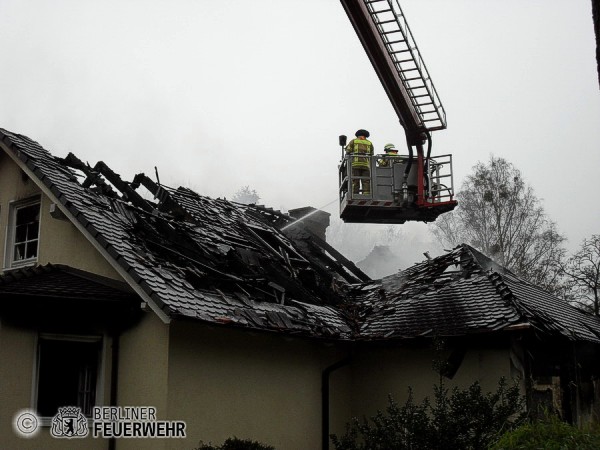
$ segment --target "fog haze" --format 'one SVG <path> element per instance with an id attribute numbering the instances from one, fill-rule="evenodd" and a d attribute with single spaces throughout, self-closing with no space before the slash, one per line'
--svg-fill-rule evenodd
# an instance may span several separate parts
<path id="1" fill-rule="evenodd" d="M 338 0 L 172 1 L 0 0 L 0 127 L 29 136 L 60 157 L 71 151 L 91 164 L 101 159 L 128 180 L 137 172 L 153 173 L 156 165 L 163 184 L 188 186 L 205 195 L 230 198 L 242 185 L 256 189 L 265 205 L 284 210 L 310 205 L 337 215 L 337 166 L 340 154 L 336 136 L 367 128 L 378 151 L 389 141 L 403 148 L 404 132 Z M 491 153 L 514 162 L 542 200 L 546 211 L 568 238 L 568 249 L 575 249 L 583 238 L 599 231 L 600 104 L 590 0 L 452 0 L 404 0 L 400 1 L 447 113 L 449 129 L 434 133 L 433 153 L 453 153 L 456 187 L 479 161 L 486 161 Z M 401 226 L 407 242 L 430 242 L 426 223 Z M 356 226 L 356 242 L 363 242 L 365 232 L 380 233 L 384 226 Z M 351 255 L 356 261 L 364 258 L 370 249 Z M 410 252 L 421 254 L 417 244 Z"/>

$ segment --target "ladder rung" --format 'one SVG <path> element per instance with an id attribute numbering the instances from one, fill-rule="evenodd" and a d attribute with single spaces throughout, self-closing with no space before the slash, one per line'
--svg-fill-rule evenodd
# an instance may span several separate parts
<path id="1" fill-rule="evenodd" d="M 426 119 L 422 121 L 424 122 L 440 121 L 442 120 L 439 118 L 435 118 L 437 119 Z"/>
<path id="2" fill-rule="evenodd" d="M 388 23 L 396 22 L 396 19 L 389 19 L 391 20 L 386 20 L 379 22 L 374 22 L 378 25 L 380 25 Z"/>
<path id="3" fill-rule="evenodd" d="M 405 87 L 409 90 L 421 89 L 426 88 L 426 85 L 421 85 L 423 86 L 407 86 Z"/>
<path id="4" fill-rule="evenodd" d="M 390 8 L 386 9 L 385 9 L 374 11 L 372 11 L 372 14 L 378 14 L 383 13 L 390 12 L 394 11 Z"/>
<path id="5" fill-rule="evenodd" d="M 419 76 L 419 77 L 406 78 L 404 81 L 420 80 L 424 79 L 423 78 Z"/>
<path id="6" fill-rule="evenodd" d="M 429 85 L 427 85 L 427 81 L 430 81 L 430 78 L 422 78 L 423 82 L 423 84 L 424 85 L 420 86 L 411 87 L 411 89 L 418 88 L 425 88 Z"/>
<path id="7" fill-rule="evenodd" d="M 422 106 L 433 105 L 433 102 L 426 102 L 428 103 L 417 104 L 415 105 L 420 107 Z"/>
<path id="8" fill-rule="evenodd" d="M 417 98 L 424 97 L 428 97 L 429 95 L 429 93 L 424 94 L 411 96 L 409 97 L 415 99 Z"/>
<path id="9" fill-rule="evenodd" d="M 401 40 L 390 41 L 386 43 L 390 45 L 392 44 L 407 42 L 406 41 L 405 39 L 401 39 Z"/>
<path id="10" fill-rule="evenodd" d="M 420 69 L 418 68 L 414 68 L 406 69 L 398 68 L 399 71 L 403 73 L 406 72 L 413 71 L 417 71 Z M 423 77 L 419 77 L 417 78 L 421 78 Z"/>
<path id="11" fill-rule="evenodd" d="M 390 52 L 390 54 L 396 54 L 410 51 L 410 49 L 404 49 L 406 50 L 401 50 Z"/>
<path id="12" fill-rule="evenodd" d="M 398 60 L 394 62 L 397 63 L 412 62 L 416 61 L 412 58 L 408 58 L 409 59 Z"/>
<path id="13" fill-rule="evenodd" d="M 393 33 L 398 33 L 402 31 L 399 29 L 397 30 L 392 30 L 381 33 L 385 35 Z"/>
<path id="14" fill-rule="evenodd" d="M 370 4 L 377 3 L 381 1 L 387 1 L 385 0 L 365 0 L 365 4 Z"/>

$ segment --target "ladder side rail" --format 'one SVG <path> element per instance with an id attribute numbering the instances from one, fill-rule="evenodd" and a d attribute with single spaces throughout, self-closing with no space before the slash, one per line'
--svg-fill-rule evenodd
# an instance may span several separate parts
<path id="1" fill-rule="evenodd" d="M 398 0 L 388 0 L 389 3 L 396 16 L 399 21 L 400 28 L 403 28 L 409 46 L 409 50 L 422 77 L 424 82 L 424 87 L 432 100 L 441 123 L 441 128 L 434 128 L 437 129 L 446 129 L 446 114 L 436 89 L 430 76 L 427 68 L 419 50 L 409 25 L 402 10 Z M 434 129 L 428 128 L 429 132 Z M 418 108 L 418 104 L 414 106 Z"/>
<path id="2" fill-rule="evenodd" d="M 446 114 L 417 46 L 409 26 L 397 0 L 384 0 L 387 6 L 377 9 L 372 2 L 365 1 L 369 13 L 396 71 L 404 87 L 408 94 L 409 100 L 419 119 L 421 127 L 430 131 L 446 128 Z M 388 14 L 392 15 L 394 19 L 379 20 L 379 15 Z M 396 29 L 388 26 L 391 22 L 395 22 Z M 397 44 L 403 44 L 406 48 L 397 47 Z M 432 106 L 432 109 L 423 109 L 427 106 Z M 426 101 L 419 102 L 420 98 Z M 415 79 L 417 83 L 411 84 Z M 402 35 L 401 39 L 396 34 Z M 418 76 L 412 72 L 418 72 Z M 395 36 L 390 38 L 390 34 Z M 414 92 L 419 92 L 415 96 Z"/>
<path id="3" fill-rule="evenodd" d="M 421 133 L 423 132 L 422 121 L 410 100 L 410 94 L 399 75 L 398 70 L 386 47 L 386 43 L 383 39 L 375 23 L 376 19 L 371 11 L 369 0 L 340 0 L 351 23 L 398 117 L 407 135 L 407 141 L 414 143 L 420 140 Z M 376 10 L 380 10 L 382 5 L 389 4 L 389 0 L 381 0 L 376 2 L 378 6 Z M 394 33 L 401 37 L 399 32 Z"/>

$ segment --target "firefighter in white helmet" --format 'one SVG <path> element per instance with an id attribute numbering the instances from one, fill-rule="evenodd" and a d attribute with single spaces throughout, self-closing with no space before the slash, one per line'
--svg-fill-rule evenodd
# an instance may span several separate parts
<path id="1" fill-rule="evenodd" d="M 398 151 L 392 143 L 389 143 L 384 146 L 385 153 L 382 158 L 378 160 L 379 167 L 390 167 L 395 162 L 398 155 Z"/>

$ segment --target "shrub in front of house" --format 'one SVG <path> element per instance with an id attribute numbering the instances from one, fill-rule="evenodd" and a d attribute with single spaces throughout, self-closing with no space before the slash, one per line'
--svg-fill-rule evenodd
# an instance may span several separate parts
<path id="1" fill-rule="evenodd" d="M 538 421 L 524 424 L 512 431 L 505 433 L 495 445 L 490 450 L 535 450 L 539 449 L 550 450 L 591 450 L 600 449 L 600 430 L 580 429 L 574 426 L 561 421 L 558 417 L 552 416 Z"/>
<path id="2" fill-rule="evenodd" d="M 199 447 L 193 450 L 276 450 L 272 446 L 263 444 L 256 441 L 241 439 L 235 437 L 229 438 L 220 446 L 215 446 L 211 444 L 204 444 L 201 442 Z"/>
<path id="3" fill-rule="evenodd" d="M 494 393 L 484 393 L 478 381 L 466 389 L 454 388 L 450 390 L 442 381 L 434 387 L 433 402 L 426 398 L 420 403 L 415 403 L 411 389 L 407 401 L 401 406 L 390 397 L 385 413 L 380 411 L 370 419 L 353 419 L 347 426 L 346 432 L 343 436 L 331 435 L 336 450 L 406 450 L 410 449 L 447 450 L 479 450 L 488 449 L 504 432 L 514 429 L 524 421 L 524 401 L 517 382 L 510 387 L 503 377 Z"/>

